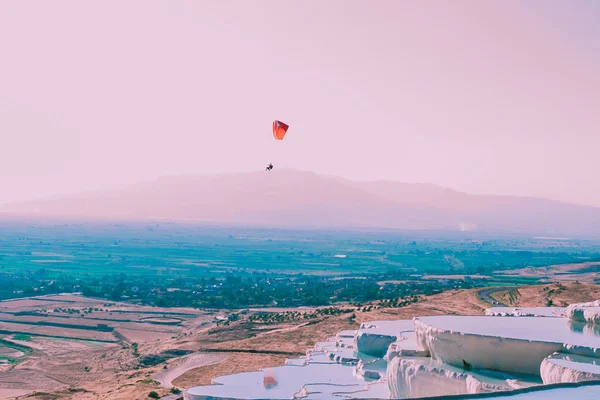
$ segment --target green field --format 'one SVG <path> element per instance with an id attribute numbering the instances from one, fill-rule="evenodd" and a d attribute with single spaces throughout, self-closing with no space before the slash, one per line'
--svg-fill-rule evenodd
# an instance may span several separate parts
<path id="1" fill-rule="evenodd" d="M 418 282 L 423 275 L 474 274 L 494 276 L 496 271 L 523 267 L 600 260 L 600 242 L 564 239 L 554 240 L 454 232 L 380 232 L 287 230 L 216 227 L 167 223 L 64 223 L 58 224 L 5 222 L 0 224 L 0 299 L 52 292 L 87 290 L 87 294 L 114 299 L 125 298 L 149 298 L 152 284 L 158 299 L 180 296 L 162 293 L 167 289 L 190 291 L 200 290 L 209 297 L 224 286 L 252 289 L 254 285 L 261 285 L 267 297 L 257 302 L 269 304 L 268 285 L 287 288 L 286 299 L 298 292 L 298 285 L 309 284 L 308 291 L 317 283 L 344 286 L 329 280 L 334 277 L 368 278 L 361 283 L 351 279 L 344 285 L 362 286 L 366 291 L 373 280 L 398 279 Z M 478 285 L 505 285 L 534 283 L 536 279 L 504 276 L 491 281 L 479 281 Z M 429 287 L 434 283 L 418 283 Z"/>
<path id="2" fill-rule="evenodd" d="M 32 350 L 30 347 L 25 346 L 14 343 L 8 340 L 2 339 L 0 337 L 0 347 L 8 348 L 23 353 L 20 357 L 16 358 L 9 357 L 0 355 L 0 360 L 13 364 L 18 362 L 26 356 L 30 354 Z M 14 340 L 22 340 L 22 335 L 14 335 L 19 337 L 15 337 Z"/>
<path id="3" fill-rule="evenodd" d="M 417 273 L 481 273 L 493 270 L 584 261 L 600 258 L 600 247 L 598 243 L 577 241 L 548 241 L 525 238 L 488 238 L 457 234 L 429 233 L 378 233 L 268 230 L 231 228 L 214 228 L 167 224 L 140 225 L 136 224 L 27 226 L 3 224 L 0 229 L 0 273 L 35 273 L 55 276 L 66 273 L 76 276 L 98 277 L 115 274 L 192 276 L 213 276 L 234 271 L 252 272 L 257 271 L 278 274 L 358 275 L 380 272 L 384 270 L 399 270 Z"/>

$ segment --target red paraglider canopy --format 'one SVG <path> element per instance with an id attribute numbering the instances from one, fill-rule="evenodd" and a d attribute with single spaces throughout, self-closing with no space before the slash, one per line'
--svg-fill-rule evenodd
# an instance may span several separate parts
<path id="1" fill-rule="evenodd" d="M 287 132 L 289 125 L 277 120 L 276 119 L 273 123 L 273 134 L 276 140 L 283 140 L 284 137 Z"/>

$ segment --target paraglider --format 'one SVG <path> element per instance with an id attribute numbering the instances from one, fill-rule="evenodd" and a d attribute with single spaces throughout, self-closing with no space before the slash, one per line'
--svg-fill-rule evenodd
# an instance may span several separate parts
<path id="1" fill-rule="evenodd" d="M 290 126 L 278 120 L 274 120 L 276 121 L 273 121 L 273 135 L 276 140 L 283 140 L 286 134 L 289 127 Z M 271 171 L 273 168 L 273 164 L 269 163 L 267 167 L 266 166 L 265 171 Z"/>
<path id="2" fill-rule="evenodd" d="M 290 126 L 278 120 L 274 120 L 276 121 L 273 121 L 273 134 L 276 140 L 283 140 L 286 134 L 289 127 Z"/>

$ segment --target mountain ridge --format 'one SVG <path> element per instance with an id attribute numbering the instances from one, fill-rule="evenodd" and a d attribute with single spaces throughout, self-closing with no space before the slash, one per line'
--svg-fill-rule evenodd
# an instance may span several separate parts
<path id="1" fill-rule="evenodd" d="M 406 183 L 384 180 L 361 182 L 333 176 L 289 169 L 282 169 L 269 172 L 260 172 L 165 176 L 113 190 L 96 191 L 57 197 L 52 199 L 8 203 L 0 206 L 0 213 L 91 218 L 152 219 L 180 220 L 201 222 L 254 224 L 276 227 L 310 227 L 333 228 L 350 227 L 406 229 L 440 229 L 444 230 L 522 232 L 545 234 L 591 235 L 600 237 L 600 208 L 573 204 L 530 196 L 475 195 L 427 183 Z"/>

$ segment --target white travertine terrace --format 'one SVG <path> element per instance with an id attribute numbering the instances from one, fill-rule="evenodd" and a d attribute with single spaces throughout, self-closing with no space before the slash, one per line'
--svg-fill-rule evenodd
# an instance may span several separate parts
<path id="1" fill-rule="evenodd" d="M 355 337 L 355 346 L 358 351 L 362 353 L 378 357 L 383 357 L 386 353 L 389 346 L 401 338 L 402 332 L 410 332 L 414 330 L 413 321 L 408 320 L 402 321 L 375 321 L 367 323 L 362 323 Z"/>
<path id="2" fill-rule="evenodd" d="M 489 316 L 520 316 L 543 317 L 567 317 L 567 309 L 564 307 L 526 307 L 522 308 L 516 307 L 493 307 L 485 310 L 485 314 Z"/>
<path id="3" fill-rule="evenodd" d="M 286 360 L 285 365 L 274 368 L 270 371 L 277 384 L 270 386 L 265 384 L 266 371 L 257 371 L 224 376 L 213 379 L 212 385 L 194 387 L 185 391 L 184 396 L 185 400 L 216 399 L 247 399 L 280 398 L 284 399 L 299 398 L 315 399 L 346 398 L 389 398 L 389 390 L 385 381 L 381 379 L 385 374 L 387 363 L 383 360 L 357 352 L 354 346 L 354 336 L 357 331 L 342 331 L 327 341 L 319 342 L 303 356 Z"/>
<path id="4" fill-rule="evenodd" d="M 582 303 L 576 303 L 572 304 L 567 307 L 567 315 L 572 321 L 587 323 L 596 325 L 600 325 L 600 300 L 595 300 L 597 301 Z"/>
<path id="5" fill-rule="evenodd" d="M 542 379 L 545 384 L 566 383 L 579 382 L 593 380 L 600 380 L 600 359 L 559 353 L 555 353 L 542 361 L 540 369 Z"/>
<path id="6" fill-rule="evenodd" d="M 400 399 L 409 398 L 423 398 L 435 396 L 485 393 L 511 390 L 525 388 L 540 384 L 539 380 L 531 376 L 516 376 L 504 373 L 492 371 L 468 371 L 435 361 L 428 357 L 397 357 L 388 364 L 387 378 L 392 398 Z"/>
<path id="7" fill-rule="evenodd" d="M 578 322 L 589 323 L 589 324 L 600 325 L 600 307 L 568 307 L 568 315 L 571 320 Z"/>
<path id="8" fill-rule="evenodd" d="M 227 399 L 231 398 L 242 399 L 289 399 L 304 393 L 309 393 L 313 391 L 331 396 L 335 393 L 347 393 L 369 391 L 372 384 L 356 377 L 354 373 L 354 368 L 334 363 L 328 364 L 309 364 L 303 366 L 287 365 L 279 367 L 273 369 L 273 375 L 278 384 L 270 388 L 264 385 L 265 371 L 248 372 L 225 376 L 214 379 L 212 385 L 191 388 L 186 391 L 185 398 L 194 400 L 205 399 Z"/>
<path id="9" fill-rule="evenodd" d="M 371 361 L 366 362 L 362 360 L 357 364 L 356 373 L 361 376 L 367 379 L 379 380 L 381 378 L 385 375 L 387 367 L 387 362 L 382 359 L 376 359 Z"/>
<path id="10" fill-rule="evenodd" d="M 186 400 L 214 399 L 302 398 L 308 399 L 363 398 L 402 399 L 454 395 L 466 399 L 493 392 L 493 396 L 485 399 L 537 400 L 546 399 L 600 399 L 600 326 L 593 323 L 597 321 L 590 313 L 600 309 L 600 301 L 563 307 L 510 308 L 494 307 L 486 311 L 487 316 L 427 316 L 397 321 L 376 321 L 362 324 L 358 330 L 343 331 L 323 342 L 319 342 L 302 357 L 287 360 L 285 365 L 271 369 L 277 384 L 270 387 L 264 383 L 265 371 L 256 371 L 214 378 L 212 385 L 194 387 L 187 390 L 184 396 Z M 599 380 L 595 386 L 590 380 Z"/>
<path id="11" fill-rule="evenodd" d="M 570 321 L 565 318 L 541 317 L 520 317 L 516 318 L 484 316 L 435 316 L 415 318 L 415 329 L 418 343 L 430 352 L 433 359 L 455 366 L 469 366 L 473 368 L 539 375 L 541 361 L 553 352 L 560 352 L 595 357 L 600 357 L 600 340 L 598 336 L 585 331 L 581 332 L 572 329 Z"/>
<path id="12" fill-rule="evenodd" d="M 429 357 L 429 352 L 418 344 L 416 338 L 416 334 L 413 330 L 412 332 L 402 332 L 398 340 L 390 344 L 384 357 L 384 359 L 389 361 L 397 357 L 407 356 L 410 357 Z"/>

